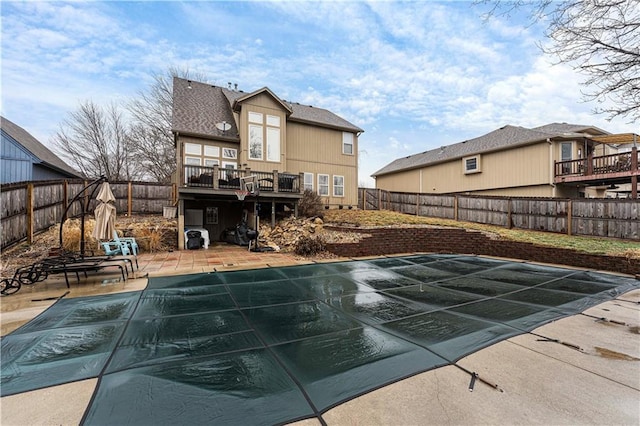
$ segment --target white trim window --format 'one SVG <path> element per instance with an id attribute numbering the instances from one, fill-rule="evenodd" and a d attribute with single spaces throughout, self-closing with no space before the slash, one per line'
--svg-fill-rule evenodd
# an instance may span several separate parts
<path id="1" fill-rule="evenodd" d="M 268 127 L 266 129 L 266 145 L 267 151 L 266 156 L 267 156 L 266 160 L 273 162 L 280 162 L 280 128 Z"/>
<path id="2" fill-rule="evenodd" d="M 280 118 L 279 116 L 267 115 L 266 119 L 266 123 L 268 126 L 280 128 Z"/>
<path id="3" fill-rule="evenodd" d="M 198 144 L 190 143 L 185 143 L 184 146 L 184 153 L 187 155 L 194 155 L 201 156 L 202 154 L 202 145 Z"/>
<path id="4" fill-rule="evenodd" d="M 200 166 L 201 164 L 201 158 L 199 157 L 185 157 L 185 165 Z"/>
<path id="5" fill-rule="evenodd" d="M 476 156 L 465 157 L 462 159 L 463 167 L 464 174 L 470 174 L 477 173 L 481 172 L 481 165 L 480 161 L 481 159 L 480 155 L 474 155 Z"/>
<path id="6" fill-rule="evenodd" d="M 259 125 L 251 124 L 249 126 L 249 158 L 253 160 L 263 160 L 263 126 Z"/>
<path id="7" fill-rule="evenodd" d="M 313 191 L 314 189 L 314 174 L 305 172 L 304 175 L 304 190 L 308 190 Z"/>
<path id="8" fill-rule="evenodd" d="M 327 174 L 319 174 L 317 175 L 318 179 L 318 194 L 321 196 L 329 196 L 329 175 Z"/>
<path id="9" fill-rule="evenodd" d="M 220 148 L 217 146 L 205 145 L 204 148 L 204 156 L 211 157 L 219 157 L 220 155 Z"/>
<path id="10" fill-rule="evenodd" d="M 237 149 L 231 148 L 223 148 L 223 151 L 222 158 L 229 159 L 237 159 Z"/>
<path id="11" fill-rule="evenodd" d="M 255 123 L 262 124 L 263 122 L 263 114 L 261 113 L 249 111 L 248 114 L 248 121 L 251 123 Z"/>
<path id="12" fill-rule="evenodd" d="M 344 197 L 344 176 L 337 175 L 333 175 L 333 196 L 338 197 Z"/>
<path id="13" fill-rule="evenodd" d="M 220 162 L 218 159 L 213 159 L 205 158 L 204 161 L 204 165 L 207 167 L 213 167 L 217 165 L 219 166 Z"/>
<path id="14" fill-rule="evenodd" d="M 343 132 L 342 135 L 342 153 L 348 155 L 353 155 L 354 153 L 354 135 L 351 133 L 347 132 Z"/>

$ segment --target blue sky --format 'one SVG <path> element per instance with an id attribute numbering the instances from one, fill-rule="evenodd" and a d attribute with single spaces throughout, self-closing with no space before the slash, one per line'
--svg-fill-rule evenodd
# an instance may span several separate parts
<path id="1" fill-rule="evenodd" d="M 52 140 L 60 125 L 81 103 L 89 100 L 105 106 L 112 102 L 125 102 L 150 85 L 153 74 L 162 73 L 172 66 L 207 76 L 208 83 L 224 86 L 230 81 L 246 92 L 267 86 L 283 99 L 329 109 L 365 130 L 360 139 L 360 185 L 374 186 L 370 175 L 396 158 L 476 137 L 508 124 L 529 127 L 555 122 L 595 125 L 613 133 L 639 131 L 623 119 L 607 122 L 605 117 L 591 114 L 594 104 L 581 102 L 581 77 L 566 66 L 553 66 L 535 44 L 543 42 L 544 23 L 532 25 L 522 16 L 481 20 L 485 8 L 468 2 L 332 1 L 316 2 L 210 1 L 72 2 L 5 2 L 0 3 L 2 19 L 1 113 L 55 151 Z"/>

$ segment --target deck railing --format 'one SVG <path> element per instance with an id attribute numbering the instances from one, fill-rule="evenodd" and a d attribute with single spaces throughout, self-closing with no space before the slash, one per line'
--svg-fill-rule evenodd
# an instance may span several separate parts
<path id="1" fill-rule="evenodd" d="M 577 160 L 561 161 L 555 163 L 555 176 L 586 176 L 629 172 L 640 169 L 640 152 L 635 151 L 595 157 L 589 157 Z"/>
<path id="2" fill-rule="evenodd" d="M 208 188 L 218 190 L 239 190 L 245 188 L 241 188 L 241 179 L 250 176 L 255 176 L 261 192 L 301 193 L 301 175 L 288 173 L 275 172 L 263 172 L 246 169 L 221 168 L 217 166 L 210 167 L 191 165 L 184 165 L 184 186 L 189 187 Z"/>

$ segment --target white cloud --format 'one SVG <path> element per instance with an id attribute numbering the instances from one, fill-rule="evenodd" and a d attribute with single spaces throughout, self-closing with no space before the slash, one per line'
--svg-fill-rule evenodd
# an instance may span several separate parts
<path id="1" fill-rule="evenodd" d="M 4 3 L 2 9 L 2 113 L 44 139 L 79 102 L 92 98 L 98 104 L 129 97 L 148 85 L 150 73 L 164 72 L 171 65 L 208 75 L 212 84 L 238 83 L 243 91 L 268 86 L 283 98 L 328 109 L 365 129 L 360 146 L 368 153 L 361 167 L 366 176 L 395 158 L 480 135 L 505 124 L 535 126 L 554 121 L 594 124 L 612 131 L 632 131 L 630 126 L 609 123 L 590 113 L 592 105 L 580 103 L 580 78 L 570 68 L 550 66 L 534 45 L 541 29 L 497 18 L 484 23 L 479 19 L 480 12 L 465 2 L 324 2 L 130 2 L 61 3 L 47 2 Z"/>

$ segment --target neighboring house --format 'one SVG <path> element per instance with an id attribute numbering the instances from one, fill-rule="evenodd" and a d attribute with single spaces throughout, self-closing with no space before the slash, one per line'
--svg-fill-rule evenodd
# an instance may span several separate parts
<path id="1" fill-rule="evenodd" d="M 1 137 L 1 156 L 0 175 L 2 184 L 27 181 L 49 180 L 71 178 L 81 178 L 80 174 L 69 166 L 24 129 L 4 117 L 0 117 Z"/>
<path id="2" fill-rule="evenodd" d="M 637 149 L 618 152 L 618 144 L 630 142 L 635 135 L 625 134 L 614 139 L 609 133 L 597 127 L 562 123 L 554 123 L 530 129 L 508 125 L 479 137 L 395 160 L 373 174 L 377 188 L 390 191 L 443 194 L 452 193 L 505 196 L 560 197 L 604 196 L 605 188 L 624 183 L 634 183 L 637 189 L 638 163 Z"/>
<path id="3" fill-rule="evenodd" d="M 178 78 L 173 79 L 173 121 L 172 130 L 175 136 L 177 167 L 175 179 L 178 189 L 178 227 L 206 229 L 213 241 L 227 228 L 233 227 L 242 219 L 244 209 L 250 215 L 254 210 L 254 202 L 258 201 L 260 216 L 274 223 L 278 213 L 285 211 L 295 211 L 305 189 L 311 190 L 319 194 L 326 208 L 350 208 L 357 205 L 358 189 L 358 138 L 363 130 L 328 110 L 282 100 L 267 87 L 249 93 Z M 237 201 L 236 191 L 245 189 L 247 183 L 259 186 L 259 198 L 249 194 L 244 202 Z M 180 232 L 179 247 L 184 246 L 184 235 Z M 250 216 L 248 224 L 255 223 Z"/>

